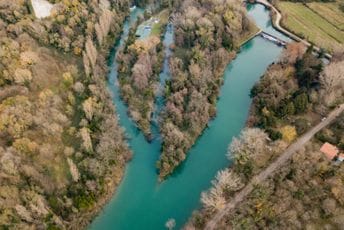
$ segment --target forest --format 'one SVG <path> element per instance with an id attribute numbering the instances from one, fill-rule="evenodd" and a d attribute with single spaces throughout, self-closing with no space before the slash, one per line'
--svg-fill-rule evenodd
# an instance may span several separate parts
<path id="1" fill-rule="evenodd" d="M 131 137 L 121 126 L 113 93 L 108 89 L 110 65 L 113 60 L 116 65 L 119 94 L 139 136 L 143 133 L 150 148 L 142 148 L 151 158 L 153 153 L 146 149 L 161 151 L 150 165 L 157 187 L 185 160 L 189 151 L 217 113 L 216 107 L 226 67 L 234 59 L 244 41 L 256 35 L 258 29 L 248 17 L 241 0 L 48 0 L 53 6 L 48 17 L 38 18 L 30 0 L 0 0 L 0 229 L 85 229 L 113 196 L 124 176 L 125 167 L 132 157 Z M 238 137 L 234 137 L 228 147 L 229 167 L 218 172 L 210 189 L 201 194 L 202 209 L 195 212 L 185 228 L 200 229 L 258 174 L 272 162 L 295 140 L 320 121 L 332 110 L 344 102 L 344 50 L 334 51 L 328 64 L 323 62 L 323 50 L 316 54 L 300 43 L 288 43 L 277 61 L 271 64 L 249 93 L 252 103 L 246 125 Z M 344 194 L 344 165 L 329 162 L 319 150 L 325 141 L 335 145 L 342 151 L 344 147 L 344 122 L 342 117 L 320 132 L 284 166 L 280 168 L 275 176 L 256 186 L 254 190 L 235 212 L 227 213 L 219 224 L 219 228 L 257 229 L 266 228 L 287 228 L 292 224 L 299 228 L 304 227 L 339 228 L 343 226 Z M 152 121 L 165 55 L 163 41 L 168 23 L 173 23 L 174 43 L 169 48 L 173 55 L 168 59 L 170 76 L 163 89 L 164 105 L 158 116 L 159 137 L 152 137 Z M 146 9 L 130 29 L 126 41 L 121 35 L 134 5 Z M 145 37 L 137 33 L 140 27 L 151 27 L 151 32 Z M 171 230 L 177 224 L 171 216 L 165 226 Z"/>
<path id="2" fill-rule="evenodd" d="M 242 6 L 240 1 L 236 1 L 228 0 L 224 1 L 196 0 L 187 0 L 182 3 L 175 14 L 175 49 L 170 62 L 171 81 L 167 82 L 165 91 L 166 105 L 161 115 L 160 130 L 162 135 L 163 141 L 162 151 L 160 159 L 157 163 L 161 179 L 168 175 L 186 158 L 186 154 L 199 136 L 206 127 L 210 119 L 216 116 L 216 103 L 223 80 L 223 72 L 228 63 L 235 57 L 235 53 L 242 39 L 250 35 L 256 29 L 246 15 L 246 11 Z"/>
<path id="3" fill-rule="evenodd" d="M 279 63 L 272 65 L 267 71 L 264 76 L 251 90 L 251 97 L 253 98 L 252 111 L 251 115 L 248 120 L 249 125 L 257 126 L 266 130 L 272 140 L 276 140 L 281 138 L 288 139 L 283 131 L 292 130 L 297 135 L 303 134 L 308 128 L 323 116 L 331 109 L 343 102 L 343 78 L 342 80 L 343 68 L 341 66 L 343 62 L 341 54 L 335 54 L 333 59 L 329 65 L 323 66 L 321 59 L 313 55 L 311 51 L 312 47 L 306 49 L 299 43 L 293 43 L 288 45 L 287 50 L 281 57 Z M 295 139 L 291 138 L 289 142 Z"/>
<path id="4" fill-rule="evenodd" d="M 121 32 L 121 25 L 129 11 L 129 2 L 125 0 L 119 1 L 102 1 L 56 0 L 51 16 L 40 20 L 35 18 L 29 1 L 0 1 L 0 217 L 1 229 L 53 229 L 80 228 L 87 225 L 92 218 L 112 195 L 123 174 L 125 163 L 130 159 L 131 153 L 127 145 L 123 131 L 119 125 L 110 96 L 105 85 L 107 70 L 106 60 L 109 49 Z"/>

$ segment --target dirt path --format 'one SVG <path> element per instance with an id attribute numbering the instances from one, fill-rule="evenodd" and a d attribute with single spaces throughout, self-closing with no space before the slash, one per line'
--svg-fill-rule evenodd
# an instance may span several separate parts
<path id="1" fill-rule="evenodd" d="M 285 29 L 281 26 L 282 14 L 277 10 L 278 9 L 266 0 L 256 0 L 256 2 L 263 5 L 268 7 L 275 12 L 276 16 L 276 18 L 273 24 L 275 28 L 275 29 L 283 33 L 294 40 L 302 43 L 307 46 L 312 46 L 310 45 L 312 44 L 305 40 Z M 329 53 L 325 53 L 325 57 L 329 59 L 333 58 L 332 57 Z M 313 47 L 315 51 L 320 52 L 320 48 L 316 46 L 313 46 Z"/>
<path id="2" fill-rule="evenodd" d="M 239 203 L 243 201 L 252 191 L 255 185 L 260 183 L 275 173 L 275 171 L 288 161 L 294 153 L 307 143 L 315 134 L 328 125 L 337 117 L 344 111 L 344 104 L 342 104 L 332 111 L 325 120 L 322 121 L 315 126 L 291 145 L 272 163 L 264 170 L 254 177 L 251 180 L 240 192 L 236 194 L 232 200 L 227 204 L 225 208 L 217 213 L 206 225 L 205 229 L 210 230 L 215 229 L 216 225 L 223 217 L 227 213 L 232 209 Z"/>

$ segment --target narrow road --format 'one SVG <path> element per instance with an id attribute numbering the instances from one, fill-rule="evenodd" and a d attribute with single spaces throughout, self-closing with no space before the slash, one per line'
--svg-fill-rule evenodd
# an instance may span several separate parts
<path id="1" fill-rule="evenodd" d="M 270 176 L 274 175 L 275 171 L 288 161 L 294 153 L 307 143 L 315 134 L 328 125 L 341 114 L 344 110 L 344 104 L 342 104 L 335 109 L 329 114 L 327 118 L 319 123 L 305 134 L 298 139 L 291 145 L 272 163 L 264 170 L 254 177 L 251 180 L 240 192 L 236 194 L 232 200 L 228 203 L 224 209 L 215 214 L 215 215 L 207 224 L 205 228 L 206 230 L 210 230 L 215 229 L 217 223 L 223 218 L 226 213 L 235 208 L 236 205 L 244 200 L 253 190 L 255 185 L 260 183 L 266 179 Z"/>
<path id="2" fill-rule="evenodd" d="M 256 2 L 263 5 L 268 7 L 275 12 L 276 16 L 276 18 L 274 22 L 273 23 L 274 27 L 279 31 L 285 34 L 294 40 L 302 43 L 307 46 L 311 46 L 311 43 L 301 38 L 293 33 L 292 33 L 281 26 L 282 15 L 281 14 L 276 7 L 266 0 L 256 0 Z M 329 59 L 333 58 L 332 57 L 329 53 L 325 53 L 325 57 Z M 316 46 L 313 46 L 314 50 L 318 52 L 320 52 L 320 48 Z"/>

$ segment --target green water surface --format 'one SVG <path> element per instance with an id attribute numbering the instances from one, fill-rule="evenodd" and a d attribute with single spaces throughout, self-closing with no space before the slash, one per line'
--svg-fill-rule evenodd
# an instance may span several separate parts
<path id="1" fill-rule="evenodd" d="M 115 195 L 89 227 L 91 229 L 101 230 L 112 229 L 125 230 L 148 229 L 165 229 L 164 225 L 168 218 L 176 219 L 176 229 L 181 228 L 191 215 L 193 210 L 200 207 L 200 193 L 209 188 L 217 171 L 226 167 L 231 163 L 226 159 L 227 147 L 233 137 L 239 134 L 245 123 L 251 101 L 249 97 L 250 89 L 273 61 L 280 55 L 282 48 L 259 37 L 256 37 L 244 45 L 234 61 L 227 66 L 224 76 L 224 83 L 217 106 L 217 117 L 210 122 L 208 127 L 190 151 L 184 163 L 176 170 L 174 174 L 161 183 L 158 182 L 155 164 L 159 157 L 161 145 L 161 140 L 157 134 L 151 144 L 147 142 L 141 132 L 137 129 L 132 121 L 127 117 L 126 108 L 119 96 L 117 81 L 117 64 L 114 60 L 115 52 L 112 52 L 108 85 L 113 96 L 113 100 L 120 118 L 120 124 L 124 127 L 129 138 L 129 144 L 134 154 L 132 161 L 128 164 L 124 178 Z M 249 13 L 263 30 L 272 30 L 268 15 L 263 6 L 257 5 L 249 8 Z M 131 13 L 131 18 L 125 23 L 122 38 L 117 46 L 121 45 L 126 37 L 130 26 L 141 11 L 137 9 Z M 164 64 L 164 72 L 168 75 L 168 65 Z M 166 75 L 160 78 L 166 80 Z M 160 100 L 158 107 L 162 104 Z"/>

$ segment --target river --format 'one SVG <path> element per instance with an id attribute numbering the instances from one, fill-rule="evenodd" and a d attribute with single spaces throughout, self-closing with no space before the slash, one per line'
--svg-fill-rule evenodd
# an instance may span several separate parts
<path id="1" fill-rule="evenodd" d="M 189 218 L 193 210 L 200 207 L 200 194 L 211 186 L 211 181 L 218 170 L 227 167 L 230 163 L 226 157 L 227 147 L 233 137 L 239 134 L 240 130 L 244 127 L 251 101 L 249 94 L 250 90 L 254 84 L 265 71 L 268 66 L 277 59 L 283 49 L 258 36 L 243 45 L 235 60 L 228 65 L 224 74 L 224 82 L 217 105 L 217 117 L 210 122 L 209 126 L 191 149 L 185 162 L 168 178 L 163 182 L 159 184 L 155 164 L 159 157 L 161 145 L 161 140 L 157 136 L 151 143 L 147 142 L 142 134 L 128 117 L 126 112 L 127 108 L 120 99 L 117 78 L 117 64 L 115 60 L 115 50 L 122 44 L 128 33 L 129 28 L 134 22 L 141 10 L 136 8 L 131 14 L 131 18 L 124 23 L 124 30 L 120 42 L 111 54 L 108 87 L 112 94 L 113 101 L 116 106 L 117 112 L 120 118 L 120 122 L 129 138 L 129 144 L 134 154 L 132 160 L 127 166 L 125 175 L 115 195 L 89 227 L 89 229 L 103 230 L 110 229 L 126 230 L 147 229 L 153 230 L 158 229 L 164 229 L 165 222 L 170 218 L 174 218 L 176 222 L 176 229 L 181 228 Z M 269 20 L 269 12 L 260 5 L 249 5 L 249 14 L 257 23 L 260 28 L 282 38 L 286 38 L 273 29 Z M 164 72 L 168 75 L 168 66 L 165 59 Z M 171 38 L 171 32 L 167 31 L 166 38 Z M 159 108 L 162 104 L 161 97 L 157 103 Z M 166 75 L 160 76 L 162 80 L 166 79 Z"/>

